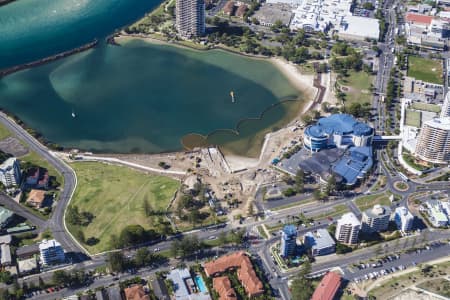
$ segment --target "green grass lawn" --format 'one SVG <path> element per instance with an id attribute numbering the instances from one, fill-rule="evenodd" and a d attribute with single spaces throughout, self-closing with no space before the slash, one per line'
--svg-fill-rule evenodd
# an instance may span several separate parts
<path id="1" fill-rule="evenodd" d="M 421 127 L 421 114 L 419 111 L 415 111 L 407 109 L 406 111 L 405 120 L 405 125 L 417 127 Z"/>
<path id="2" fill-rule="evenodd" d="M 387 205 L 385 206 L 390 206 L 390 202 L 389 197 L 391 195 L 388 191 L 384 193 L 380 194 L 369 195 L 358 198 L 355 201 L 356 206 L 362 211 L 372 207 L 376 204 Z"/>
<path id="3" fill-rule="evenodd" d="M 361 103 L 361 104 L 366 102 L 369 103 L 371 102 L 372 95 L 370 91 L 370 87 L 375 77 L 367 73 L 362 71 L 359 72 L 351 71 L 348 73 L 348 77 L 346 77 L 338 83 L 340 84 L 349 90 L 344 91 L 346 94 L 346 105 L 350 105 L 357 102 Z"/>
<path id="4" fill-rule="evenodd" d="M 6 126 L 0 125 L 0 140 L 2 140 L 10 136 L 11 136 L 11 132 L 5 127 Z"/>
<path id="5" fill-rule="evenodd" d="M 422 81 L 438 84 L 443 84 L 442 74 L 443 70 L 442 61 L 440 60 L 427 59 L 425 58 L 414 56 L 408 56 L 408 71 L 407 73 L 409 77 L 413 77 L 418 80 L 424 80 Z"/>
<path id="6" fill-rule="evenodd" d="M 154 210 L 165 211 L 169 203 L 180 184 L 177 180 L 167 177 L 147 174 L 125 167 L 95 162 L 76 162 L 71 164 L 77 175 L 78 184 L 71 205 L 77 205 L 79 210 L 91 212 L 95 216 L 92 222 L 88 226 L 80 227 L 86 239 L 93 237 L 100 239 L 98 243 L 92 246 L 84 245 L 92 253 L 98 253 L 109 249 L 110 235 L 115 234 L 120 234 L 121 230 L 128 225 L 138 224 L 149 230 L 151 226 L 149 218 L 145 216 L 143 206 L 144 200 L 148 199 Z M 73 226 L 69 226 L 69 230 L 73 230 Z"/>
<path id="7" fill-rule="evenodd" d="M 412 103 L 411 107 L 414 109 L 425 111 L 438 113 L 441 111 L 441 107 L 437 105 L 425 103 L 417 102 L 413 102 L 415 103 Z"/>

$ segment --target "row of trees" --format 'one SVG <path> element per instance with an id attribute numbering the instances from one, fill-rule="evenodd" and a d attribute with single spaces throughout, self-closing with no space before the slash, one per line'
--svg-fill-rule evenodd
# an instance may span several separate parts
<path id="1" fill-rule="evenodd" d="M 115 249 L 123 248 L 132 246 L 148 242 L 159 239 L 162 236 L 152 229 L 146 230 L 140 225 L 129 225 L 122 229 L 121 233 L 117 236 L 116 234 L 111 235 L 110 242 L 111 247 Z"/>
<path id="2" fill-rule="evenodd" d="M 291 285 L 291 289 L 292 299 L 301 300 L 309 300 L 312 295 L 314 290 L 311 279 L 307 278 L 307 276 L 311 271 L 311 263 L 307 259 L 303 264 L 301 269 L 293 280 Z"/>
<path id="3" fill-rule="evenodd" d="M 140 268 L 154 265 L 163 262 L 164 258 L 160 255 L 150 252 L 148 248 L 142 247 L 144 248 L 139 248 L 133 258 L 131 259 L 126 258 L 122 252 L 113 252 L 109 253 L 107 258 L 108 264 L 110 271 L 115 272 L 122 272 L 128 269 L 133 268 Z"/>
<path id="4" fill-rule="evenodd" d="M 69 286 L 70 287 L 75 287 L 84 285 L 93 279 L 92 278 L 89 274 L 88 274 L 83 271 L 85 270 L 73 270 L 69 272 L 64 270 L 58 270 L 54 272 L 53 271 L 52 280 L 53 284 L 58 286 L 65 285 Z"/>

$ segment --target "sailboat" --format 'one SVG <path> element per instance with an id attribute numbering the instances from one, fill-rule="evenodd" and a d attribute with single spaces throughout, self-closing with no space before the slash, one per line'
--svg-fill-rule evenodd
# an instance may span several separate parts
<path id="1" fill-rule="evenodd" d="M 231 90 L 230 95 L 232 99 L 232 103 L 234 103 L 235 102 L 234 91 L 232 91 Z"/>
<path id="2" fill-rule="evenodd" d="M 72 109 L 72 111 L 71 115 L 73 119 L 74 117 L 75 119 L 76 115 Z"/>

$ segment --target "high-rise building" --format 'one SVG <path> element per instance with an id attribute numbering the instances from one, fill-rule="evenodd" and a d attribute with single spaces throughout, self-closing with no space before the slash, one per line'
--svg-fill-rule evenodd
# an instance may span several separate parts
<path id="1" fill-rule="evenodd" d="M 204 0 L 176 0 L 176 28 L 180 36 L 185 38 L 189 38 L 201 36 L 205 33 L 205 5 Z"/>
<path id="2" fill-rule="evenodd" d="M 396 223 L 399 230 L 406 232 L 412 230 L 413 227 L 414 217 L 411 213 L 406 207 L 402 206 L 395 209 L 394 220 Z"/>
<path id="3" fill-rule="evenodd" d="M 368 233 L 379 232 L 387 230 L 389 224 L 389 220 L 391 215 L 391 208 L 377 204 L 372 208 L 368 209 L 362 213 L 362 226 L 361 231 Z"/>
<path id="4" fill-rule="evenodd" d="M 59 242 L 55 240 L 44 240 L 39 244 L 39 248 L 41 259 L 43 265 L 49 265 L 64 262 L 65 258 L 65 254 L 63 249 Z"/>
<path id="5" fill-rule="evenodd" d="M 20 177 L 21 173 L 19 163 L 17 159 L 13 157 L 10 157 L 0 165 L 0 181 L 5 187 L 9 187 L 20 184 Z"/>
<path id="6" fill-rule="evenodd" d="M 285 225 L 282 231 L 281 240 L 280 254 L 284 257 L 288 257 L 294 254 L 296 249 L 297 230 L 296 226 L 292 225 Z"/>
<path id="7" fill-rule="evenodd" d="M 446 117 L 442 118 L 438 118 L 430 120 L 424 123 L 420 132 L 415 150 L 415 155 L 419 158 L 430 163 L 445 164 L 450 163 L 450 117 Z"/>
<path id="8" fill-rule="evenodd" d="M 361 228 L 361 223 L 354 214 L 350 212 L 343 215 L 337 222 L 335 237 L 338 242 L 345 244 L 356 244 L 358 241 L 358 235 Z"/>

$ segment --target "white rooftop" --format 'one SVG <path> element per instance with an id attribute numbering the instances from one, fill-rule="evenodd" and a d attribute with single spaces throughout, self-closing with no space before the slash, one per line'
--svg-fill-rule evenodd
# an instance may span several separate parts
<path id="1" fill-rule="evenodd" d="M 361 225 L 361 223 L 355 215 L 354 213 L 350 212 L 342 215 L 338 222 L 341 224 L 348 224 L 353 226 L 360 225 Z"/>
<path id="2" fill-rule="evenodd" d="M 339 33 L 366 38 L 377 39 L 378 41 L 379 35 L 379 23 L 378 19 L 356 16 L 345 16 L 343 22 L 343 26 L 339 29 Z"/>
<path id="3" fill-rule="evenodd" d="M 450 117 L 446 117 L 442 118 L 436 118 L 425 122 L 425 124 L 431 127 L 444 130 L 450 130 Z"/>
<path id="4" fill-rule="evenodd" d="M 39 244 L 39 248 L 42 252 L 42 250 L 45 250 L 49 248 L 61 246 L 61 244 L 55 240 L 44 240 Z"/>

